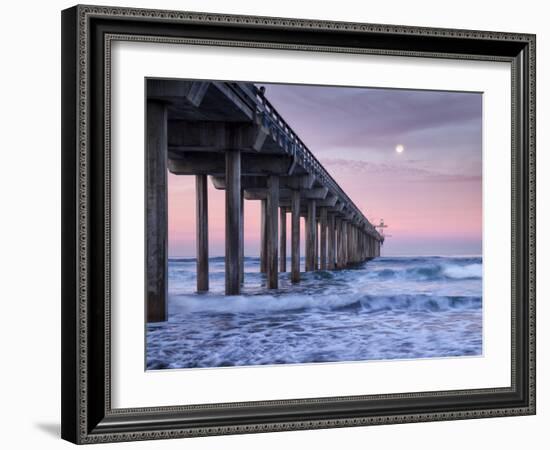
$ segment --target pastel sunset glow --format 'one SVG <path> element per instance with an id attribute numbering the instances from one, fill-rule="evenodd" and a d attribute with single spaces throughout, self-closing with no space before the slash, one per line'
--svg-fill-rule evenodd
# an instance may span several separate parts
<path id="1" fill-rule="evenodd" d="M 266 87 L 265 95 L 337 182 L 371 222 L 377 225 L 382 218 L 388 226 L 384 232 L 389 235 L 382 248 L 382 255 L 462 255 L 481 254 L 482 242 L 482 94 L 474 93 L 289 85 L 257 84 Z M 169 256 L 195 256 L 195 180 L 193 176 L 178 176 L 169 174 Z M 210 256 L 224 256 L 224 218 L 225 212 L 224 191 L 216 190 L 209 182 L 209 226 Z M 246 256 L 258 256 L 260 233 L 260 201 L 246 201 L 244 231 Z"/>

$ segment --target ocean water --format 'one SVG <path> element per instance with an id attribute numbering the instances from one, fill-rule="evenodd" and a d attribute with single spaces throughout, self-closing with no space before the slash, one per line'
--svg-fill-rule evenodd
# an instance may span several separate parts
<path id="1" fill-rule="evenodd" d="M 274 292 L 267 289 L 265 275 L 259 273 L 259 258 L 245 258 L 245 283 L 241 296 L 224 297 L 224 258 L 210 259 L 210 291 L 204 295 L 195 293 L 195 260 L 190 258 L 169 259 L 169 321 L 146 325 L 146 369 L 187 368 L 284 364 L 471 356 L 482 354 L 482 261 L 480 257 L 380 257 L 356 267 L 344 270 L 302 273 L 302 281 L 295 286 L 290 282 L 289 273 L 280 274 L 280 288 Z"/>

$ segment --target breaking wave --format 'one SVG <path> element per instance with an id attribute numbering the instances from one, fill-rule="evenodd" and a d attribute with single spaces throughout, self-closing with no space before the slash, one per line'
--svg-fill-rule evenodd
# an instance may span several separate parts
<path id="1" fill-rule="evenodd" d="M 300 284 L 292 284 L 288 272 L 279 275 L 279 289 L 273 291 L 266 288 L 266 276 L 259 271 L 259 258 L 245 258 L 245 283 L 240 296 L 224 296 L 224 257 L 210 258 L 210 292 L 203 294 L 196 294 L 196 260 L 192 258 L 169 258 L 169 321 L 147 325 L 147 369 L 237 366 L 326 362 L 380 360 L 387 359 L 470 356 L 482 354 L 482 259 L 478 257 L 416 257 L 381 257 L 350 269 L 335 271 L 302 272 Z"/>
<path id="2" fill-rule="evenodd" d="M 202 297 L 176 296 L 171 299 L 172 312 L 181 313 L 229 314 L 250 314 L 276 312 L 304 312 L 308 310 L 327 311 L 339 311 L 347 309 L 352 309 L 366 313 L 383 310 L 418 311 L 440 311 L 452 309 L 474 309 L 481 308 L 481 297 L 467 296 L 439 296 L 417 295 L 374 296 L 354 294 L 356 295 L 328 295 L 321 297 L 312 297 L 301 295 L 272 296 L 268 295 L 242 296 L 234 296 L 228 297 L 220 296 Z"/>
<path id="3" fill-rule="evenodd" d="M 383 268 L 379 271 L 372 273 L 372 277 L 377 276 L 381 278 L 385 278 L 400 277 L 405 279 L 422 281 L 455 280 L 482 279 L 482 263 L 473 263 L 464 265 L 445 262 L 438 263 L 434 262 L 429 262 L 416 267 Z"/>

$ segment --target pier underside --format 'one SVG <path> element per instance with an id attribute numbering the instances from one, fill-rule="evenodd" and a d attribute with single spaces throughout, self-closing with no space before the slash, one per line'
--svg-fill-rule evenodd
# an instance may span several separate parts
<path id="1" fill-rule="evenodd" d="M 300 282 L 300 216 L 305 219 L 305 270 L 337 270 L 379 256 L 383 238 L 272 106 L 257 87 L 249 83 L 213 82 L 148 79 L 147 84 L 147 280 L 147 314 L 149 322 L 166 320 L 167 282 L 167 201 L 166 168 L 173 174 L 196 177 L 196 197 L 197 291 L 207 291 L 209 287 L 208 242 L 208 206 L 207 184 L 209 179 L 215 188 L 225 191 L 226 206 L 225 283 L 227 295 L 239 294 L 244 279 L 243 260 L 243 209 L 245 200 L 262 202 L 262 217 L 261 270 L 266 272 L 268 289 L 278 288 L 278 273 L 286 271 L 286 238 L 291 235 L 291 281 Z M 286 213 L 291 214 L 291 227 L 287 234 Z"/>

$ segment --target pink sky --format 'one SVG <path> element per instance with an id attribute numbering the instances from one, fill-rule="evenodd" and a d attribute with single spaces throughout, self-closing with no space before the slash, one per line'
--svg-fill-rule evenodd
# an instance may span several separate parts
<path id="1" fill-rule="evenodd" d="M 480 254 L 482 223 L 481 144 L 481 115 L 482 95 L 478 93 L 452 93 L 446 92 L 261 84 L 267 87 L 266 96 L 370 221 L 375 225 L 383 218 L 387 226 L 387 238 L 382 250 L 383 255 L 419 255 Z M 169 256 L 195 256 L 195 200 L 194 177 L 169 175 Z M 224 191 L 215 190 L 209 182 L 209 235 L 211 256 L 224 256 Z M 260 216 L 260 201 L 245 201 L 245 255 L 259 256 Z M 405 146 L 404 152 L 399 154 L 394 149 L 399 143 Z"/>

